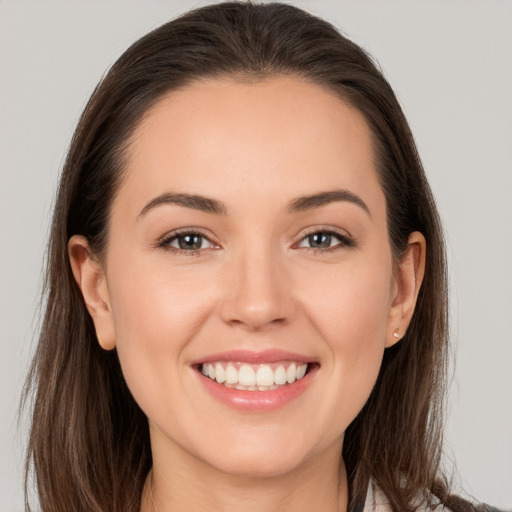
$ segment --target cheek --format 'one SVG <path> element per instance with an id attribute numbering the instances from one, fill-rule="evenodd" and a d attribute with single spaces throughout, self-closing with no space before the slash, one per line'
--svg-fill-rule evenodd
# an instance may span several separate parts
<path id="1" fill-rule="evenodd" d="M 123 344 L 131 340 L 160 340 L 168 345 L 179 346 L 180 341 L 188 338 L 207 313 L 212 304 L 212 300 L 204 283 L 207 279 L 200 270 L 193 272 L 185 268 L 169 268 L 159 260 L 152 262 L 142 257 L 133 257 L 130 261 L 126 261 L 122 266 L 118 265 L 109 276 L 109 289 L 119 343 Z"/>
<path id="2" fill-rule="evenodd" d="M 329 376 L 329 387 L 327 395 L 318 397 L 318 404 L 323 404 L 325 421 L 332 421 L 332 410 L 336 410 L 337 420 L 332 424 L 343 431 L 364 406 L 375 384 L 380 368 L 384 351 L 390 302 L 391 280 L 391 265 L 384 262 L 380 272 L 376 266 L 345 268 L 325 276 L 317 275 L 316 285 L 313 292 L 308 295 L 307 305 L 304 309 L 308 312 L 310 323 L 314 325 L 324 341 L 323 369 Z"/>
<path id="3" fill-rule="evenodd" d="M 333 351 L 353 348 L 355 353 L 363 354 L 365 347 L 369 349 L 384 345 L 388 317 L 391 305 L 391 262 L 384 259 L 380 262 L 365 264 L 365 261 L 330 268 L 315 274 L 315 287 L 309 287 L 309 291 L 303 298 L 311 315 L 312 320 L 328 342 Z M 309 279 L 305 274 L 304 279 Z"/>
<path id="4" fill-rule="evenodd" d="M 197 333 L 210 313 L 214 303 L 207 288 L 202 284 L 206 278 L 200 271 L 193 273 L 175 268 L 171 273 L 168 267 L 159 261 L 153 264 L 145 258 L 134 255 L 129 259 L 125 259 L 114 267 L 109 275 L 109 290 L 115 326 L 117 349 L 126 380 L 133 394 L 137 396 L 165 385 L 179 385 L 180 374 L 183 370 L 182 355 L 184 349 Z"/>

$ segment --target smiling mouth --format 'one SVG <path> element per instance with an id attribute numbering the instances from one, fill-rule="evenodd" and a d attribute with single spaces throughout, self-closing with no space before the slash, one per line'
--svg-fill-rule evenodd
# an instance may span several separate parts
<path id="1" fill-rule="evenodd" d="M 231 388 L 246 391 L 259 391 L 261 392 L 270 391 L 293 384 L 295 382 L 302 379 L 315 364 L 296 361 L 285 361 L 270 363 L 251 364 L 231 361 L 230 362 L 218 361 L 220 362 L 204 363 L 197 365 L 197 369 L 204 376 L 227 388 Z"/>

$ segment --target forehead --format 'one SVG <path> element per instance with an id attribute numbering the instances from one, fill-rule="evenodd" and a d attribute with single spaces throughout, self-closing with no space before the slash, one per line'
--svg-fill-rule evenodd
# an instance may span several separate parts
<path id="1" fill-rule="evenodd" d="M 166 95 L 149 110 L 134 132 L 128 154 L 128 161 L 120 194 L 131 195 L 130 203 L 142 208 L 141 202 L 169 190 L 217 197 L 227 200 L 262 196 L 272 201 L 336 188 L 348 188 L 359 194 L 369 195 L 381 193 L 375 169 L 370 131 L 361 113 L 321 86 L 289 76 L 279 76 L 251 83 L 225 79 L 203 80 Z"/>

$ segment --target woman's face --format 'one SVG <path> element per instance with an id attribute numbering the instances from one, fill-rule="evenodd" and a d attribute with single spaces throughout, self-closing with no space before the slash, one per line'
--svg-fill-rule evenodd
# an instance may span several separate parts
<path id="1" fill-rule="evenodd" d="M 82 261 L 82 287 L 103 348 L 117 348 L 123 372 L 132 394 L 149 419 L 155 461 L 163 453 L 229 472 L 250 475 L 280 475 L 307 461 L 341 450 L 344 431 L 365 404 L 377 377 L 385 347 L 397 341 L 392 332 L 405 329 L 415 292 L 415 264 L 395 269 L 387 234 L 386 202 L 377 177 L 368 127 L 359 112 L 319 86 L 290 77 L 277 77 L 254 83 L 206 80 L 165 96 L 146 116 L 133 135 L 124 177 L 112 206 L 107 251 L 103 268 L 78 257 L 70 244 L 76 276 L 77 260 Z"/>

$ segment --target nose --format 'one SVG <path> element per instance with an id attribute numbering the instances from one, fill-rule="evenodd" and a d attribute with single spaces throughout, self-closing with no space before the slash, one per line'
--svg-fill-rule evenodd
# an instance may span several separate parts
<path id="1" fill-rule="evenodd" d="M 260 251 L 256 254 L 247 250 L 232 261 L 226 276 L 224 297 L 221 306 L 221 314 L 223 321 L 233 326 L 238 326 L 250 331 L 265 330 L 277 325 L 287 324 L 291 320 L 294 309 L 294 303 L 291 291 L 291 283 L 288 270 L 282 256 L 275 254 L 272 250 Z"/>

